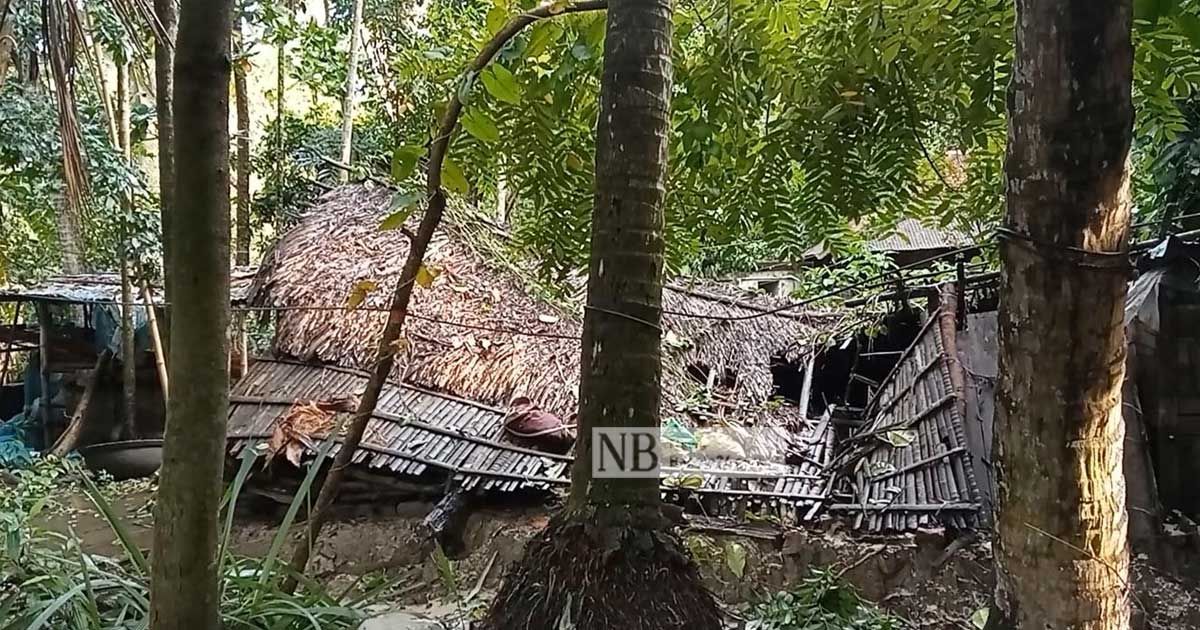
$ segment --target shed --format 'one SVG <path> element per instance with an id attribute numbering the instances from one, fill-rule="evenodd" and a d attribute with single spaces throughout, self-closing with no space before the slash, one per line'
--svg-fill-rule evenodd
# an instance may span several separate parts
<path id="1" fill-rule="evenodd" d="M 0 379 L 7 379 L 16 354 L 24 357 L 24 378 L 14 383 L 0 382 L 6 395 L 0 401 L 0 422 L 21 415 L 26 425 L 38 424 L 41 430 L 28 432 L 32 447 L 46 449 L 59 434 L 83 397 L 90 374 L 100 363 L 101 356 L 110 353 L 116 366 L 122 361 L 120 337 L 121 301 L 121 279 L 115 272 L 52 276 L 28 285 L 0 285 L 0 302 L 13 305 L 13 320 L 0 323 Z M 120 401 L 121 371 L 110 366 L 96 377 L 95 393 L 89 397 L 88 416 L 102 421 L 83 423 L 97 429 L 84 437 L 82 444 L 115 439 L 123 427 L 135 427 L 140 437 L 161 436 L 165 413 L 160 383 L 153 359 L 150 322 L 145 304 L 154 303 L 155 321 L 165 321 L 167 310 L 160 287 L 148 286 L 135 292 L 134 319 L 138 385 L 137 418 L 127 419 Z M 256 270 L 249 267 L 231 271 L 231 303 L 243 305 Z"/>

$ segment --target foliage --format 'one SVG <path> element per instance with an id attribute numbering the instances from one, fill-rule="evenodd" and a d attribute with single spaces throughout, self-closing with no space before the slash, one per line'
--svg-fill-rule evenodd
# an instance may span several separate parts
<path id="1" fill-rule="evenodd" d="M 301 115 L 287 113 L 282 123 L 282 135 L 278 135 L 281 122 L 271 119 L 265 132 L 270 141 L 259 143 L 251 159 L 251 169 L 261 176 L 261 186 L 253 199 L 252 211 L 257 233 L 265 226 L 289 227 L 324 189 L 336 184 L 339 170 L 328 158 L 338 155 L 340 144 L 340 124 L 332 108 L 321 106 Z M 354 149 L 358 156 L 358 166 L 366 166 L 368 171 L 381 171 L 390 160 L 389 134 L 384 127 L 365 121 L 357 127 L 353 140 Z M 275 141 L 282 138 L 282 145 Z"/>
<path id="2" fill-rule="evenodd" d="M 837 288 L 847 287 L 876 279 L 886 272 L 895 269 L 896 265 L 886 253 L 865 251 L 857 249 L 849 255 L 843 256 L 841 260 L 833 264 L 804 266 L 797 271 L 798 283 L 793 296 L 799 298 L 809 297 L 826 293 Z"/>
<path id="3" fill-rule="evenodd" d="M 5 227 L 0 232 L 0 276 L 20 281 L 44 274 L 60 263 L 59 222 L 63 208 L 62 157 L 54 99 L 38 89 L 9 80 L 0 91 L 0 222 Z M 81 131 L 92 191 L 83 224 L 88 263 L 93 266 L 112 267 L 120 248 L 122 230 L 131 225 L 131 250 L 150 260 L 157 259 L 157 216 L 152 199 L 137 170 L 128 165 L 111 143 L 100 107 L 90 102 L 83 102 L 79 110 Z M 122 208 L 120 191 L 133 191 L 137 203 L 128 215 Z"/>
<path id="4" fill-rule="evenodd" d="M 32 522 L 53 493 L 61 493 L 64 476 L 85 474 L 76 467 L 49 459 L 31 469 L 16 473 L 19 481 L 15 492 L 0 494 L 0 533 L 5 533 L 6 549 L 0 561 L 0 628 L 30 630 L 50 628 L 67 630 L 120 629 L 146 628 L 149 612 L 149 588 L 144 559 L 125 533 L 128 529 L 107 502 L 106 493 L 85 480 L 89 495 L 125 544 L 125 557 L 111 558 L 85 553 L 76 537 L 46 531 Z M 275 562 L 278 550 L 264 558 L 240 558 L 228 553 L 229 519 L 222 537 L 223 592 L 221 610 L 224 627 L 233 630 L 275 629 L 280 630 L 322 629 L 337 630 L 357 627 L 364 616 L 363 607 L 384 592 L 386 585 L 361 594 L 332 595 L 320 585 L 301 576 L 301 587 L 293 596 L 279 587 L 288 570 Z M 227 516 L 232 511 L 253 457 L 246 457 L 226 501 Z M 297 506 L 308 499 L 303 490 L 292 502 Z M 287 536 L 287 526 L 280 531 L 280 538 Z"/>
<path id="5" fill-rule="evenodd" d="M 1165 216 L 1178 217 L 1200 212 L 1200 95 L 1194 94 L 1182 107 L 1186 128 L 1167 144 L 1163 150 L 1153 157 L 1150 174 L 1139 188 L 1144 192 L 1141 201 L 1150 211 L 1144 212 L 1141 218 L 1151 222 L 1144 236 L 1156 234 L 1160 223 Z M 1185 227 L 1196 225 L 1194 220 L 1184 223 Z"/>
<path id="6" fill-rule="evenodd" d="M 816 569 L 791 590 L 779 592 L 750 606 L 747 612 L 747 630 L 898 630 L 906 627 L 901 620 L 890 616 L 862 598 L 836 574 L 828 570 Z"/>

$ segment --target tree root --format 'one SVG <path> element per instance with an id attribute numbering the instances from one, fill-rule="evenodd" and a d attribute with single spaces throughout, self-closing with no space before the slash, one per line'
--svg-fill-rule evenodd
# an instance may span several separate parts
<path id="1" fill-rule="evenodd" d="M 484 630 L 614 630 L 720 630 L 720 612 L 715 600 L 702 584 L 698 569 L 656 508 L 630 508 L 626 506 L 598 506 L 579 512 L 558 514 L 542 532 L 528 543 L 523 559 L 510 570 L 483 624 Z"/>

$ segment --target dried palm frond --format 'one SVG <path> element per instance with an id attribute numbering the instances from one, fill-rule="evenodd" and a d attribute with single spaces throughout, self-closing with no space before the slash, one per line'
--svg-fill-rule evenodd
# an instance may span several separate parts
<path id="1" fill-rule="evenodd" d="M 513 399 L 524 395 L 549 412 L 565 418 L 577 410 L 578 398 L 581 320 L 579 304 L 565 307 L 542 298 L 493 248 L 477 246 L 475 232 L 499 229 L 492 226 L 466 228 L 453 222 L 469 219 L 466 212 L 450 212 L 451 224 L 434 238 L 425 262 L 438 272 L 434 280 L 414 293 L 405 330 L 405 347 L 410 356 L 391 378 L 497 406 L 506 406 Z M 283 355 L 370 370 L 374 365 L 379 335 L 387 319 L 388 294 L 398 278 L 410 241 L 401 229 L 379 230 L 380 222 L 388 216 L 392 192 L 382 187 L 351 183 L 324 195 L 279 242 L 267 257 L 255 282 L 254 300 L 259 306 L 284 307 L 277 321 L 275 350 Z M 669 410 L 686 401 L 697 386 L 688 374 L 688 365 L 699 364 L 720 374 L 735 373 L 734 406 L 749 408 L 763 403 L 773 394 L 772 357 L 783 355 L 794 360 L 810 353 L 835 333 L 858 322 L 865 314 L 812 310 L 733 321 L 719 319 L 763 314 L 782 300 L 742 294 L 737 288 L 706 282 L 664 289 L 663 406 Z M 358 308 L 347 311 L 310 308 L 343 305 L 350 301 Z M 694 313 L 701 318 L 683 317 L 671 313 Z"/>
<path id="2" fill-rule="evenodd" d="M 66 199 L 67 225 L 81 226 L 89 190 L 86 162 L 75 104 L 74 82 L 76 53 L 75 48 L 78 16 L 72 3 L 59 0 L 44 0 L 42 6 L 44 35 L 57 107 L 62 148 Z M 69 236 L 81 237 L 78 233 Z"/>
<path id="3" fill-rule="evenodd" d="M 286 459 L 295 466 L 300 466 L 302 456 L 306 449 L 312 451 L 317 450 L 317 441 L 326 437 L 334 430 L 334 420 L 336 413 L 353 411 L 357 403 L 351 396 L 333 399 L 295 403 L 288 412 L 274 423 L 266 457 L 268 466 L 280 452 L 284 453 Z"/>

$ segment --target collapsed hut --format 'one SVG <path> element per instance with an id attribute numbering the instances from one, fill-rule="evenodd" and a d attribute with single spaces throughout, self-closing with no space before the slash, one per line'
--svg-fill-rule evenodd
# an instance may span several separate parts
<path id="1" fill-rule="evenodd" d="M 991 424 L 995 378 L 998 275 L 968 263 L 977 246 L 929 240 L 920 243 L 941 253 L 910 269 L 916 273 L 836 309 L 788 308 L 789 300 L 738 283 L 673 279 L 663 291 L 663 440 L 688 455 L 663 469 L 663 495 L 693 512 L 713 515 L 770 514 L 789 524 L 817 524 L 836 518 L 863 532 L 890 534 L 935 529 L 970 531 L 988 524 L 992 507 Z M 568 486 L 577 391 L 581 302 L 577 286 L 551 295 L 518 264 L 505 261 L 503 231 L 457 207 L 431 246 L 420 288 L 414 294 L 397 365 L 358 453 L 345 499 L 438 497 L 441 516 L 481 497 L 540 495 Z M 281 239 L 255 279 L 251 299 L 274 323 L 271 356 L 257 361 L 233 392 L 229 434 L 232 453 L 271 453 L 271 473 L 258 478 L 260 491 L 284 500 L 295 490 L 296 469 L 336 427 L 366 383 L 390 297 L 408 249 L 408 226 L 380 231 L 394 194 L 382 186 L 348 185 L 328 193 Z M 1128 424 L 1126 462 L 1131 514 L 1152 516 L 1144 526 L 1154 531 L 1167 511 L 1196 515 L 1197 437 L 1194 331 L 1198 300 L 1195 246 L 1172 240 L 1136 257 L 1140 274 L 1131 286 L 1127 316 L 1131 345 L 1125 410 Z M 547 431 L 534 437 L 511 430 L 513 417 L 541 418 Z M 934 260 L 949 256 L 958 269 L 930 269 Z M 723 457 L 703 457 L 722 448 Z"/>
<path id="2" fill-rule="evenodd" d="M 573 430 L 578 391 L 582 309 L 577 290 L 560 291 L 557 300 L 531 280 L 525 269 L 503 260 L 503 233 L 459 208 L 431 244 L 421 287 L 414 293 L 395 370 L 355 459 L 354 484 L 345 496 L 378 496 L 388 484 L 390 494 L 411 492 L 415 483 L 443 494 L 443 487 L 494 495 L 567 486 L 570 453 L 512 430 L 511 419 L 526 414 L 552 418 L 547 435 Z M 664 289 L 663 392 L 664 435 L 688 454 L 687 461 L 663 468 L 663 493 L 708 514 L 741 512 L 751 507 L 785 515 L 790 522 L 812 517 L 827 500 L 833 427 L 828 414 L 808 414 L 817 395 L 813 365 L 823 348 L 863 328 L 874 312 L 782 309 L 787 301 L 742 291 L 734 285 L 675 279 Z M 390 297 L 408 250 L 408 227 L 381 231 L 393 193 L 384 187 L 355 184 L 325 194 L 267 254 L 251 295 L 255 307 L 273 313 L 272 357 L 257 360 L 233 392 L 229 432 L 232 451 L 240 454 L 260 443 L 293 443 L 309 454 L 344 412 L 330 411 L 317 432 L 303 439 L 286 437 L 300 407 L 357 395 L 375 356 Z M 259 476 L 261 492 L 286 497 L 296 481 L 293 473 Z M 718 450 L 738 456 L 705 459 L 700 456 Z M 289 467 L 272 464 L 277 474 Z"/>

